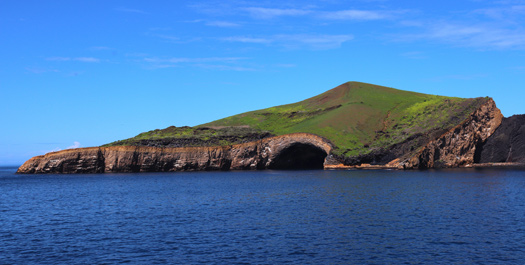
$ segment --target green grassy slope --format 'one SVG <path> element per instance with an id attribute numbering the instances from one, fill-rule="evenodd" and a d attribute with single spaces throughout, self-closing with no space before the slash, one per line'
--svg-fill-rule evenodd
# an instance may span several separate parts
<path id="1" fill-rule="evenodd" d="M 430 95 L 399 90 L 391 88 L 358 82 L 350 82 L 341 85 L 317 96 L 295 103 L 245 113 L 229 117 L 205 124 L 200 126 L 231 126 L 248 125 L 252 128 L 269 131 L 277 135 L 299 132 L 313 133 L 324 137 L 332 141 L 337 147 L 336 153 L 352 156 L 364 154 L 376 148 L 384 148 L 395 143 L 403 141 L 413 134 L 448 129 L 467 117 L 470 113 L 482 103 L 483 99 L 467 99 Z"/>
<path id="2" fill-rule="evenodd" d="M 176 130 L 171 127 L 163 130 L 154 130 L 120 142 L 115 142 L 110 145 L 123 145 L 135 143 L 139 140 L 150 139 L 198 137 L 198 131 L 207 128 L 218 137 L 222 136 L 225 128 L 236 126 L 225 131 L 238 131 L 241 135 L 243 130 L 253 134 L 269 132 L 274 135 L 280 135 L 298 132 L 312 133 L 328 138 L 336 147 L 333 153 L 347 157 L 361 155 L 402 142 L 414 135 L 434 134 L 442 132 L 451 128 L 466 118 L 469 114 L 486 100 L 485 98 L 468 99 L 429 95 L 358 82 L 348 82 L 319 95 L 296 103 L 243 113 L 194 127 Z M 224 141 L 220 144 L 232 144 L 236 141 Z"/>

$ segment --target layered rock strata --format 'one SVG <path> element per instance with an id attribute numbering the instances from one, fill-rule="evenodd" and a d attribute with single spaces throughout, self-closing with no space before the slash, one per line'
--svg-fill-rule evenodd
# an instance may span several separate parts
<path id="1" fill-rule="evenodd" d="M 322 168 L 325 159 L 332 149 L 332 145 L 327 139 L 311 134 L 299 133 L 272 137 L 248 143 L 229 146 L 209 147 L 165 148 L 138 146 L 122 146 L 83 148 L 60 151 L 34 157 L 29 160 L 18 169 L 17 173 L 89 173 L 132 172 L 155 172 L 213 170 L 274 169 L 300 167 Z"/>

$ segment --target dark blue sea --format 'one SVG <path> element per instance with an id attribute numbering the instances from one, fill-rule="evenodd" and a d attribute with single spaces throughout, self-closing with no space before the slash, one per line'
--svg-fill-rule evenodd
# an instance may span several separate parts
<path id="1" fill-rule="evenodd" d="M 394 171 L 271 171 L 55 175 L 14 175 L 15 168 L 0 168 L 0 264 L 309 264 L 525 264 L 525 170 L 492 170 Z"/>

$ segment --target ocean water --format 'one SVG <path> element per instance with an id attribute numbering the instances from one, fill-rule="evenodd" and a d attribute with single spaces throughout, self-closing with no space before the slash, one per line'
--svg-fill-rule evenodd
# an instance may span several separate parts
<path id="1" fill-rule="evenodd" d="M 15 168 L 0 168 L 0 264 L 309 264 L 525 264 L 525 170 L 468 170 L 418 171 L 265 171 L 62 175 L 14 175 Z"/>

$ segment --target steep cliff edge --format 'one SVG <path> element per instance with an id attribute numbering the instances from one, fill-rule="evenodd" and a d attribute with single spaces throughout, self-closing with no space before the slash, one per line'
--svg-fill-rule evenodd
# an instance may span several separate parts
<path id="1" fill-rule="evenodd" d="M 478 151 L 476 155 L 476 162 L 479 163 L 502 163 L 500 162 L 508 163 L 512 162 L 525 164 L 525 115 L 515 115 L 508 118 L 503 118 L 501 125 Z"/>
<path id="2" fill-rule="evenodd" d="M 160 172 L 206 170 L 274 169 L 299 167 L 304 168 L 322 168 L 326 157 L 332 152 L 332 145 L 328 140 L 315 135 L 303 133 L 296 133 L 280 136 L 267 138 L 257 141 L 229 146 L 203 147 L 169 148 L 138 146 L 119 146 L 84 148 L 65 150 L 31 158 L 20 167 L 17 172 L 21 174 L 42 173 L 90 173 L 133 172 Z"/>
<path id="3" fill-rule="evenodd" d="M 464 121 L 436 139 L 431 141 L 423 147 L 418 150 L 415 155 L 407 154 L 387 164 L 397 168 L 417 168 L 422 169 L 440 167 L 455 167 L 464 166 L 475 162 L 475 154 L 481 148 L 484 143 L 496 130 L 502 122 L 503 116 L 492 99 L 489 99 L 476 110 Z"/>

